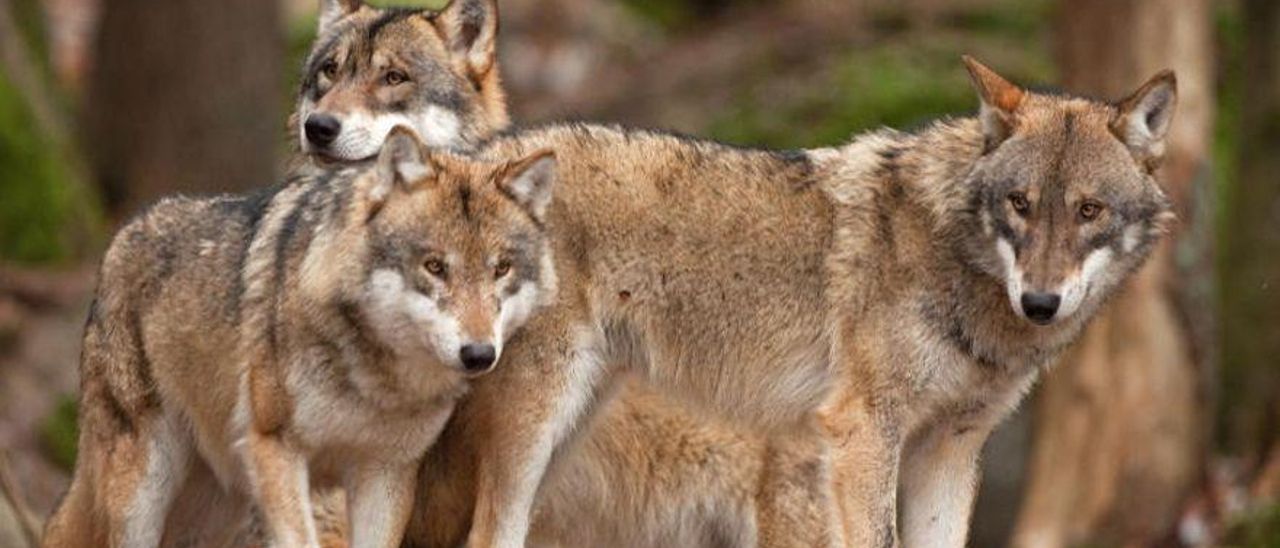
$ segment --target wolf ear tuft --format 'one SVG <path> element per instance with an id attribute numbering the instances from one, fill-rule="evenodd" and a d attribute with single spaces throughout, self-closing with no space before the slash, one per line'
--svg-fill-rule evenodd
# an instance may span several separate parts
<path id="1" fill-rule="evenodd" d="M 360 9 L 363 5 L 362 0 L 320 0 L 319 19 L 319 28 L 318 33 L 323 34 L 336 22 L 346 16 Z"/>
<path id="2" fill-rule="evenodd" d="M 497 182 L 500 189 L 519 205 L 527 210 L 536 219 L 541 222 L 545 219 L 546 211 L 552 200 L 557 160 L 552 150 L 541 150 L 523 159 L 511 163 L 502 171 Z"/>
<path id="3" fill-rule="evenodd" d="M 472 81 L 477 82 L 491 71 L 496 63 L 496 37 L 498 30 L 498 9 L 496 0 L 453 0 L 443 8 L 435 20 L 451 51 L 462 57 Z"/>
<path id="4" fill-rule="evenodd" d="M 990 151 L 1007 139 L 1012 132 L 1015 113 L 1025 97 L 1024 91 L 972 57 L 965 54 L 962 58 L 981 101 L 979 115 L 985 139 L 984 145 L 985 151 Z"/>
<path id="5" fill-rule="evenodd" d="M 402 126 L 397 126 L 388 135 L 377 158 L 375 172 L 371 186 L 367 189 L 366 199 L 373 204 L 382 204 L 397 187 L 406 189 L 425 178 L 430 177 L 435 171 L 420 140 L 414 132 Z"/>
<path id="6" fill-rule="evenodd" d="M 1177 85 L 1175 73 L 1170 70 L 1164 70 L 1154 76 L 1127 98 L 1119 102 L 1116 116 L 1111 124 L 1111 130 L 1129 149 L 1136 159 L 1148 170 L 1153 170 L 1163 157 L 1166 142 L 1177 104 Z"/>

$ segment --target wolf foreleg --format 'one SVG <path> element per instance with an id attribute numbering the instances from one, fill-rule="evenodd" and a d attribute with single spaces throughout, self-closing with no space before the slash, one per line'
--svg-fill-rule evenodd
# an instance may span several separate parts
<path id="1" fill-rule="evenodd" d="M 473 521 L 467 545 L 472 548 L 524 548 L 529 530 L 530 515 L 537 489 L 555 450 L 581 421 L 594 400 L 602 366 L 599 349 L 602 345 L 602 336 L 579 321 L 566 320 L 558 314 L 547 314 L 534 319 L 503 353 L 505 364 L 477 385 L 471 399 L 479 413 L 476 436 L 478 445 L 477 495 Z"/>
<path id="2" fill-rule="evenodd" d="M 834 493 L 847 547 L 893 548 L 899 545 L 896 526 L 898 470 L 901 450 L 901 438 L 898 429 L 890 417 L 875 411 L 864 398 L 847 395 L 834 397 L 819 413 L 833 450 Z"/>
<path id="3" fill-rule="evenodd" d="M 347 486 L 351 548 L 389 548 L 399 546 L 412 508 L 415 484 L 419 462 L 413 461 L 406 464 L 368 465 L 352 473 Z"/>
<path id="4" fill-rule="evenodd" d="M 908 448 L 903 457 L 902 480 L 902 537 L 904 546 L 912 548 L 927 547 L 963 547 L 966 541 L 970 516 L 977 488 L 979 473 L 978 468 L 979 454 L 990 428 L 971 428 L 947 422 L 930 429 Z"/>
<path id="5" fill-rule="evenodd" d="M 271 545 L 281 547 L 319 547 L 310 501 L 310 490 L 307 465 L 303 456 L 288 447 L 278 435 L 261 433 L 251 430 L 246 439 L 246 463 L 257 506 L 260 510 L 270 537 Z"/>

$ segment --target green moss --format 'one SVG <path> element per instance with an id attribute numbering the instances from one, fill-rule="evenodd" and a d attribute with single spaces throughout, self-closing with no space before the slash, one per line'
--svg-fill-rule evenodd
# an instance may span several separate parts
<path id="1" fill-rule="evenodd" d="M 690 6 L 690 3 L 684 0 L 623 0 L 622 4 L 629 10 L 641 18 L 651 22 L 663 28 L 672 29 L 681 27 L 694 20 L 694 13 Z"/>
<path id="2" fill-rule="evenodd" d="M 771 86 L 747 92 L 736 106 L 730 106 L 724 115 L 713 121 L 709 132 L 717 138 L 733 142 L 782 147 L 808 147 L 840 143 L 855 133 L 884 126 L 909 129 L 935 118 L 974 111 L 976 100 L 955 48 L 902 47 L 882 47 L 863 50 L 849 54 L 821 81 L 798 86 L 795 95 L 783 98 Z M 1011 71 L 1010 76 L 1023 81 L 1026 71 Z"/>
<path id="3" fill-rule="evenodd" d="M 946 15 L 943 22 L 954 29 L 982 36 L 996 36 L 1034 40 L 1046 32 L 1046 22 L 1050 20 L 1052 3 L 1042 0 L 1005 0 L 972 6 L 967 9 L 961 9 Z"/>
<path id="4" fill-rule="evenodd" d="M 72 218 L 78 211 L 74 191 L 77 187 L 72 180 L 72 173 L 65 162 L 67 152 L 39 132 L 31 111 L 7 79 L 0 75 L 0 197 L 0 258 L 25 263 L 44 263 L 62 261 L 70 258 L 73 245 L 68 241 L 67 224 L 84 220 Z"/>
<path id="5" fill-rule="evenodd" d="M 1279 504 L 1250 513 L 1246 518 L 1234 524 L 1230 529 L 1222 544 L 1227 547 L 1254 548 L 1280 548 L 1280 504 Z"/>
<path id="6" fill-rule="evenodd" d="M 53 412 L 45 419 L 41 427 L 41 440 L 53 461 L 60 466 L 69 471 L 74 467 L 78 437 L 76 401 L 70 397 L 64 396 L 59 401 Z"/>
<path id="7" fill-rule="evenodd" d="M 741 85 L 743 89 L 713 122 L 709 132 L 718 138 L 738 143 L 790 147 L 830 145 L 842 142 L 854 133 L 885 126 L 908 130 L 936 117 L 971 113 L 977 106 L 969 80 L 959 60 L 961 53 L 974 53 L 1019 83 L 1036 84 L 1050 81 L 1056 72 L 1043 38 L 1049 31 L 1049 11 L 1054 3 L 1043 0 L 1002 0 L 997 2 L 946 7 L 939 15 L 939 26 L 921 30 L 912 29 L 911 13 L 901 5 L 887 4 L 871 12 L 872 27 L 883 35 L 876 43 L 864 46 L 832 60 L 819 60 L 824 66 L 817 76 L 779 86 L 780 75 L 787 69 L 767 59 L 758 61 L 760 77 Z"/>

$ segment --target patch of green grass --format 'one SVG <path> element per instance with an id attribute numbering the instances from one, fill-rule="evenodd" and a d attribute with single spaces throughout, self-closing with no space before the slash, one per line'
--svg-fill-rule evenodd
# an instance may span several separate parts
<path id="1" fill-rule="evenodd" d="M 713 136 L 726 141 L 780 147 L 807 147 L 840 143 L 854 133 L 883 126 L 909 128 L 943 115 L 968 112 L 974 109 L 975 98 L 964 72 L 954 55 L 942 55 L 917 48 L 892 49 L 881 48 L 851 53 L 824 83 L 806 84 L 806 90 L 789 101 L 778 101 L 768 92 L 727 109 L 726 114 L 713 122 L 710 131 Z"/>
<path id="2" fill-rule="evenodd" d="M 1246 548 L 1280 548 L 1280 503 L 1251 513 L 1249 516 L 1232 526 L 1223 542 L 1223 546 Z"/>
<path id="3" fill-rule="evenodd" d="M 734 142 L 777 147 L 802 147 L 839 144 L 855 133 L 884 126 L 908 130 L 940 117 L 968 115 L 976 110 L 977 100 L 959 54 L 971 51 L 1011 80 L 1032 87 L 1052 80 L 1056 71 L 1046 44 L 1052 3 L 1045 0 L 1003 0 L 982 5 L 951 7 L 940 15 L 940 26 L 921 33 L 911 29 L 910 14 L 901 6 L 888 5 L 872 13 L 874 27 L 895 36 L 850 51 L 828 63 L 818 77 L 779 87 L 776 74 L 761 78 L 756 84 L 747 86 L 711 125 L 711 133 L 718 138 Z"/>
<path id="4" fill-rule="evenodd" d="M 75 400 L 68 396 L 64 396 L 59 401 L 53 412 L 46 418 L 41 426 L 41 440 L 53 461 L 60 466 L 69 471 L 74 467 L 78 437 L 77 416 L 77 405 Z"/>
<path id="5" fill-rule="evenodd" d="M 622 0 L 622 4 L 629 10 L 641 18 L 657 25 L 662 28 L 669 29 L 679 28 L 688 24 L 694 19 L 694 12 L 687 1 L 683 0 Z"/>
<path id="6" fill-rule="evenodd" d="M 944 23 L 955 29 L 976 35 L 995 36 L 1033 40 L 1047 32 L 1047 25 L 1050 20 L 1052 3 L 1042 0 L 1003 0 L 974 6 L 947 14 L 944 18 Z"/>
<path id="7" fill-rule="evenodd" d="M 31 111 L 7 79 L 0 75 L 0 198 L 0 258 L 23 263 L 46 263 L 63 261 L 70 258 L 72 251 L 67 232 L 67 225 L 84 220 L 72 218 L 79 209 L 76 202 L 84 197 L 75 196 L 73 176 L 65 161 L 66 151 L 40 132 Z"/>

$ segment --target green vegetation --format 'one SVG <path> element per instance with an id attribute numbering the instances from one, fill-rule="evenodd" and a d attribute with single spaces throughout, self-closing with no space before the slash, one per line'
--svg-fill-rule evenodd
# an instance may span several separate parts
<path id="1" fill-rule="evenodd" d="M 1222 546 L 1233 547 L 1262 548 L 1280 548 L 1280 503 L 1273 506 L 1256 511 L 1232 526 Z"/>
<path id="2" fill-rule="evenodd" d="M 41 426 L 41 441 L 46 447 L 47 453 L 55 463 L 69 471 L 74 467 L 78 437 L 77 418 L 77 405 L 75 399 L 69 396 L 63 396 L 58 402 L 52 413 L 46 418 Z"/>
<path id="3" fill-rule="evenodd" d="M 0 70 L 0 259 L 25 264 L 61 263 L 76 258 L 94 238 L 100 223 L 96 197 L 77 180 L 73 166 L 77 156 L 67 143 L 60 143 L 43 133 L 30 106 L 11 80 Z M 33 0 L 19 0 L 12 6 L 19 32 L 32 58 L 37 77 L 52 82 L 40 2 Z M 66 97 L 56 94 L 47 99 L 56 106 L 64 105 Z"/>
<path id="4" fill-rule="evenodd" d="M 43 263 L 63 261 L 71 257 L 73 245 L 68 240 L 68 226 L 74 219 L 78 207 L 76 201 L 85 199 L 75 194 L 77 189 L 72 180 L 72 172 L 65 160 L 67 152 L 40 132 L 31 111 L 8 80 L 0 75 L 0 198 L 0 258 L 25 263 Z"/>
<path id="5" fill-rule="evenodd" d="M 1046 33 L 1048 1 L 1038 0 L 954 10 L 941 15 L 938 28 L 914 34 L 905 13 L 890 5 L 872 15 L 873 25 L 880 32 L 893 33 L 896 37 L 849 51 L 833 61 L 833 68 L 817 81 L 806 81 L 783 87 L 776 80 L 786 67 L 774 66 L 764 59 L 754 83 L 748 83 L 736 104 L 729 105 L 709 126 L 712 136 L 733 142 L 779 147 L 805 147 L 830 145 L 845 141 L 851 134 L 884 126 L 907 130 L 939 117 L 975 111 L 976 103 L 967 75 L 958 60 L 961 52 L 973 52 L 997 65 L 1014 81 L 1035 83 L 1050 81 L 1054 74 L 1049 52 L 1037 39 Z"/>
<path id="6" fill-rule="evenodd" d="M 622 4 L 629 10 L 640 17 L 657 25 L 662 28 L 673 29 L 685 26 L 694 20 L 694 13 L 690 3 L 685 0 L 623 0 Z"/>
<path id="7" fill-rule="evenodd" d="M 880 48 L 851 54 L 836 70 L 828 82 L 815 86 L 808 86 L 808 90 L 789 103 L 772 103 L 767 92 L 737 108 L 732 107 L 712 125 L 711 132 L 714 136 L 730 141 L 781 147 L 800 147 L 828 145 L 844 141 L 852 133 L 882 126 L 906 128 L 942 115 L 972 110 L 974 100 L 965 76 L 954 57 L 917 50 Z"/>

